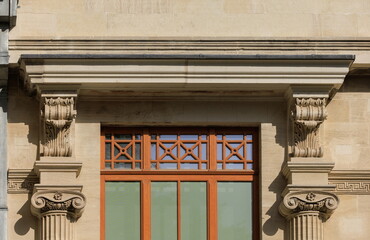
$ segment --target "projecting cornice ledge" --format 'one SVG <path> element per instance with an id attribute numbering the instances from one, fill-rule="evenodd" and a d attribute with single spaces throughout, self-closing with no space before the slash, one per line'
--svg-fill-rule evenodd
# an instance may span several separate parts
<path id="1" fill-rule="evenodd" d="M 79 96 L 126 96 L 140 92 L 148 95 L 165 96 L 175 92 L 187 93 L 192 96 L 196 94 L 203 96 L 222 93 L 222 97 L 229 94 L 247 95 L 257 97 L 283 97 L 288 88 L 292 85 L 313 86 L 326 86 L 330 89 L 336 89 L 340 87 L 354 59 L 354 55 L 149 55 L 70 55 L 42 55 L 22 55 L 19 61 L 23 82 L 30 93 L 40 93 L 43 89 L 64 88 L 71 86 L 79 86 Z"/>

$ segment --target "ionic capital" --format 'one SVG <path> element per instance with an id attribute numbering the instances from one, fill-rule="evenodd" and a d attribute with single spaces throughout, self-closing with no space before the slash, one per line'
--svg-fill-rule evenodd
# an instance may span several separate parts
<path id="1" fill-rule="evenodd" d="M 283 200 L 279 208 L 280 213 L 288 219 L 292 218 L 298 214 L 303 214 L 313 212 L 317 212 L 324 221 L 329 218 L 333 212 L 337 207 L 339 203 L 339 199 L 335 194 L 327 192 L 315 191 L 298 191 L 296 192 L 292 192 L 286 195 Z"/>
<path id="2" fill-rule="evenodd" d="M 56 212 L 62 212 L 75 219 L 79 218 L 82 213 L 86 203 L 86 199 L 84 195 L 80 192 L 73 191 L 67 190 L 46 190 L 37 192 L 32 196 L 31 201 L 31 212 L 36 216 L 40 218 L 41 217 L 48 214 L 52 214 Z"/>

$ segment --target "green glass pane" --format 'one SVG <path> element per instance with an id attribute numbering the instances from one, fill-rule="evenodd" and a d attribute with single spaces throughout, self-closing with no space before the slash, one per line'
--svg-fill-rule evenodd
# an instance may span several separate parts
<path id="1" fill-rule="evenodd" d="M 128 239 L 133 240 L 140 240 L 140 182 L 106 182 L 105 188 L 106 194 L 106 203 L 105 207 L 106 215 L 106 240 Z"/>
<path id="2" fill-rule="evenodd" d="M 152 182 L 151 187 L 151 232 L 152 240 L 177 240 L 177 182 Z"/>
<path id="3" fill-rule="evenodd" d="M 219 182 L 217 192 L 218 190 L 218 240 L 252 240 L 252 186 L 250 182 Z"/>
<path id="4" fill-rule="evenodd" d="M 207 223 L 206 190 L 206 182 L 181 182 L 181 240 L 207 240 Z"/>

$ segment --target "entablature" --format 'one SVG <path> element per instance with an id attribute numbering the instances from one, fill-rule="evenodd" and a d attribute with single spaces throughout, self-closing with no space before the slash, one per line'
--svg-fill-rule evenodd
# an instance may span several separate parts
<path id="1" fill-rule="evenodd" d="M 78 86 L 79 97 L 95 97 L 99 99 L 109 98 L 146 97 L 208 97 L 213 98 L 228 97 L 251 97 L 255 98 L 272 97 L 279 97 L 283 98 L 290 86 L 325 86 L 329 92 L 340 87 L 354 59 L 354 55 L 134 55 L 66 55 L 43 54 L 39 55 L 22 55 L 19 62 L 25 86 L 29 93 L 40 95 L 43 89 L 58 90 Z"/>

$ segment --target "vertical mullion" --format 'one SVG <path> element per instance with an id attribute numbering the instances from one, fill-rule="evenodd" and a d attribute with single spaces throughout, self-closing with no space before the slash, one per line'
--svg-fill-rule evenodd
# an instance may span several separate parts
<path id="1" fill-rule="evenodd" d="M 105 226 L 106 228 L 105 220 L 106 222 L 105 215 L 105 180 L 105 176 L 101 176 L 100 182 L 101 192 L 100 198 L 101 202 L 100 215 L 101 219 L 100 234 L 100 238 L 101 240 L 105 240 Z"/>
<path id="2" fill-rule="evenodd" d="M 143 157 L 143 169 L 146 170 L 150 170 L 150 161 L 151 147 L 150 136 L 147 129 L 146 128 L 143 132 L 142 149 L 141 153 Z"/>
<path id="3" fill-rule="evenodd" d="M 151 240 L 151 188 L 150 184 L 151 184 L 150 180 L 144 179 L 141 183 L 141 240 Z"/>
<path id="4" fill-rule="evenodd" d="M 177 240 L 181 240 L 181 188 L 180 181 L 178 181 L 177 184 Z"/>
<path id="5" fill-rule="evenodd" d="M 180 155 L 180 147 L 179 149 L 180 145 L 180 141 L 181 143 L 180 138 L 180 134 L 177 134 L 177 140 L 175 144 L 176 146 L 177 144 L 177 169 L 181 169 L 181 163 L 180 165 L 181 160 Z"/>
<path id="6" fill-rule="evenodd" d="M 208 155 L 209 165 L 209 170 L 216 170 L 217 168 L 217 147 L 215 131 L 216 130 L 212 129 L 210 130 L 209 139 L 209 145 L 208 143 L 209 150 L 207 154 Z"/>
<path id="7" fill-rule="evenodd" d="M 208 225 L 208 240 L 217 240 L 218 238 L 218 233 L 217 226 L 218 228 L 217 215 L 217 180 L 213 179 L 212 179 L 207 182 L 207 195 Z"/>

